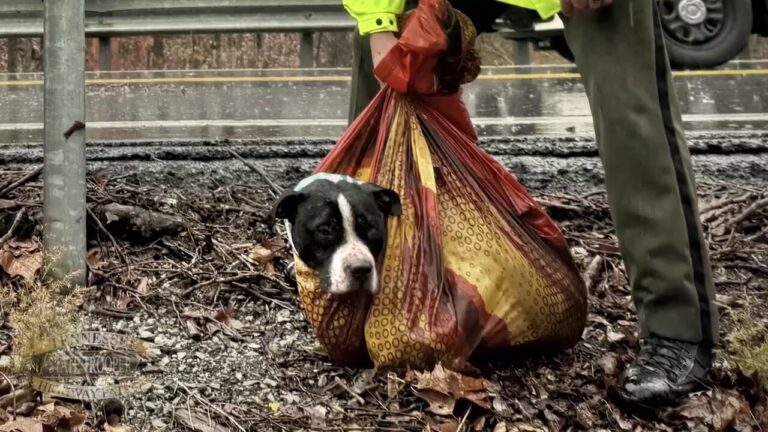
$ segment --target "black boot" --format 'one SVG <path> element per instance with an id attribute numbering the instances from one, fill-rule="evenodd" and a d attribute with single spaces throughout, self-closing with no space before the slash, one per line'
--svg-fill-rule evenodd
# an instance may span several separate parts
<path id="1" fill-rule="evenodd" d="M 644 340 L 640 351 L 634 363 L 623 372 L 617 386 L 612 392 L 615 399 L 623 408 L 635 411 L 653 411 L 675 403 L 688 394 L 705 386 L 707 381 L 707 373 L 712 364 L 712 349 L 704 346 L 655 337 Z"/>

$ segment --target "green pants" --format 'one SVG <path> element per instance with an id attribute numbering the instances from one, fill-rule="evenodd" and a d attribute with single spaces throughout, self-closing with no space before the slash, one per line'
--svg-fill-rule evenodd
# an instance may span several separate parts
<path id="1" fill-rule="evenodd" d="M 718 339 L 718 313 L 713 303 L 714 291 L 708 254 L 700 223 L 694 178 L 675 91 L 654 1 L 617 1 L 611 6 L 595 12 L 564 19 L 568 43 L 575 56 L 591 107 L 598 146 L 605 173 L 605 180 L 611 212 L 631 286 L 643 337 L 657 336 L 714 346 Z M 372 71 L 372 63 L 367 39 L 358 37 L 355 44 L 350 111 L 351 120 L 365 107 L 378 90 Z"/>

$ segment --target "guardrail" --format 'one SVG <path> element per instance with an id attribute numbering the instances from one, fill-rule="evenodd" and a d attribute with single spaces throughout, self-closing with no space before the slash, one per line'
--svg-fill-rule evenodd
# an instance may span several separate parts
<path id="1" fill-rule="evenodd" d="M 100 69 L 109 70 L 109 37 L 158 34 L 225 33 L 248 32 L 296 32 L 302 34 L 300 49 L 300 66 L 313 67 L 312 45 L 314 32 L 325 31 L 349 31 L 354 29 L 354 22 L 344 11 L 340 0 L 85 0 L 85 32 L 87 36 L 98 37 L 100 42 Z M 43 20 L 44 2 L 40 0 L 16 0 L 0 3 L 0 37 L 42 37 L 44 24 Z"/>
<path id="2" fill-rule="evenodd" d="M 0 37 L 44 37 L 44 214 L 44 239 L 51 278 L 66 281 L 69 288 L 85 283 L 86 206 L 85 199 L 85 127 L 85 36 L 98 36 L 100 43 L 100 69 L 109 69 L 109 37 L 149 34 L 171 34 L 253 32 L 301 32 L 300 65 L 306 68 L 313 65 L 313 33 L 319 31 L 341 31 L 354 29 L 354 21 L 343 11 L 341 0 L 24 0 L 0 1 Z"/>

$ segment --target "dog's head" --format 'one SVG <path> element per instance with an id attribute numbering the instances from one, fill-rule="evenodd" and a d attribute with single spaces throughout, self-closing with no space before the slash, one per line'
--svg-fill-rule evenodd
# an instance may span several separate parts
<path id="1" fill-rule="evenodd" d="M 361 183 L 342 176 L 323 175 L 318 176 L 281 196 L 273 208 L 273 219 L 284 219 L 295 252 L 306 265 L 320 274 L 320 288 L 333 294 L 344 294 L 360 290 L 376 294 L 379 282 L 376 265 L 386 246 L 388 216 L 399 216 L 401 209 L 400 198 L 396 192 L 370 183 Z"/>

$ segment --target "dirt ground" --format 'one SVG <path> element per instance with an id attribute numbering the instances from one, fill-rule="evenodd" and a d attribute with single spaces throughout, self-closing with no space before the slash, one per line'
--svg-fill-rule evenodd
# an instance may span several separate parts
<path id="1" fill-rule="evenodd" d="M 566 232 L 590 290 L 589 318 L 580 344 L 554 357 L 523 358 L 502 364 L 480 365 L 481 379 L 451 379 L 452 372 L 443 370 L 400 372 L 354 370 L 331 365 L 303 316 L 294 286 L 282 276 L 289 259 L 283 239 L 263 222 L 273 196 L 257 175 L 235 181 L 188 179 L 187 188 L 146 181 L 138 171 L 89 175 L 89 286 L 76 311 L 86 329 L 124 333 L 152 342 L 159 350 L 139 371 L 153 383 L 147 391 L 122 399 L 126 412 L 107 419 L 110 426 L 100 425 L 102 405 L 65 400 L 52 405 L 46 395 L 31 391 L 25 374 L 6 370 L 13 387 L 0 384 L 0 415 L 7 423 L 0 430 L 22 429 L 19 422 L 59 424 L 59 430 L 213 431 L 366 431 L 551 431 L 584 430 L 639 431 L 678 430 L 758 431 L 768 426 L 768 404 L 755 370 L 765 371 L 768 298 L 768 194 L 744 184 L 700 184 L 702 216 L 709 239 L 723 324 L 721 328 L 723 343 L 709 389 L 650 419 L 626 415 L 607 399 L 606 391 L 626 364 L 630 363 L 638 344 L 637 328 L 628 286 L 602 191 L 582 196 L 551 194 L 537 196 Z M 0 284 L 6 292 L 24 292 L 26 271 L 40 256 L 42 181 L 27 170 L 0 169 Z M 20 343 L 10 319 L 17 305 L 4 301 L 0 324 L 0 362 L 6 367 Z M 86 423 L 77 430 L 61 426 L 64 418 L 72 419 L 79 406 L 87 411 Z M 153 229 L 142 229 L 128 220 L 139 212 Z"/>

